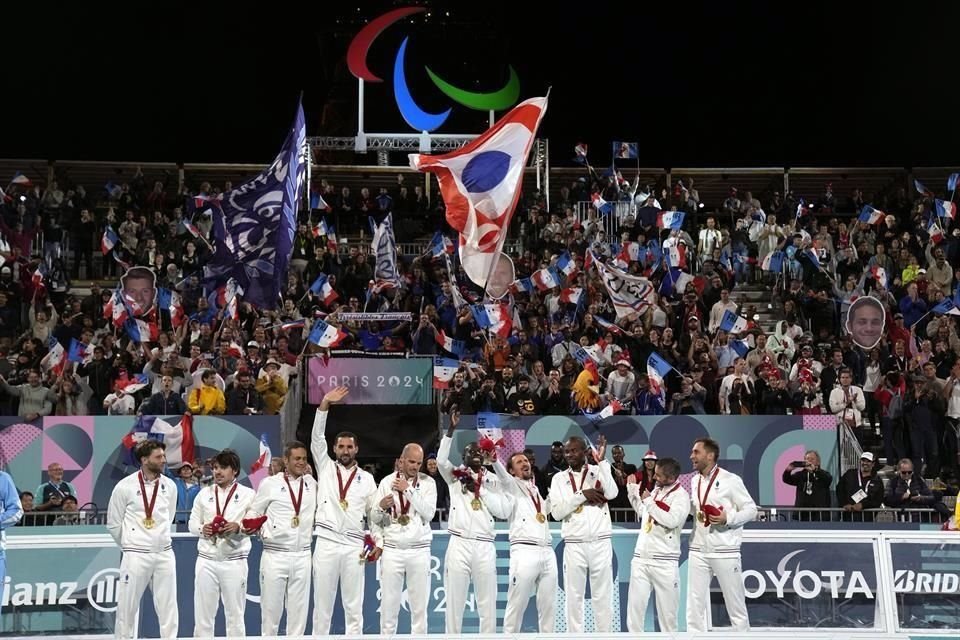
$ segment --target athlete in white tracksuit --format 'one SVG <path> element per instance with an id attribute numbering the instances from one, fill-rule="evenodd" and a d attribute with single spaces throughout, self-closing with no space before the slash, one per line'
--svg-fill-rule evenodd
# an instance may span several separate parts
<path id="1" fill-rule="evenodd" d="M 213 462 L 214 485 L 202 488 L 194 502 L 189 521 L 189 531 L 198 537 L 198 557 L 195 569 L 194 598 L 194 638 L 213 638 L 214 624 L 219 602 L 223 603 L 227 637 L 246 637 L 244 616 L 248 575 L 248 557 L 251 546 L 250 537 L 242 532 L 242 522 L 255 496 L 255 490 L 237 483 L 236 477 L 240 469 L 240 458 L 231 450 L 224 450 L 216 455 Z M 214 532 L 214 520 L 220 527 L 223 519 L 227 522 L 219 532 Z"/>
<path id="2" fill-rule="evenodd" d="M 586 464 L 586 444 L 582 438 L 572 437 L 564 445 L 564 456 L 570 468 L 553 476 L 550 489 L 551 513 L 555 520 L 562 521 L 561 536 L 565 543 L 563 562 L 568 632 L 583 633 L 586 580 L 589 575 L 596 632 L 609 633 L 612 629 L 613 556 L 611 538 L 612 525 L 607 501 L 615 498 L 619 493 L 609 463 L 603 459 L 606 439 L 601 436 L 596 466 Z"/>
<path id="3" fill-rule="evenodd" d="M 307 473 L 307 448 L 303 443 L 291 442 L 286 445 L 284 455 L 285 472 L 265 478 L 260 485 L 248 512 L 248 517 L 267 516 L 267 520 L 260 528 L 263 549 L 259 575 L 261 595 L 261 636 L 274 636 L 278 634 L 280 619 L 286 607 L 286 636 L 303 636 L 305 631 L 311 581 L 310 552 L 317 498 L 317 482 Z"/>
<path id="4" fill-rule="evenodd" d="M 690 457 L 697 474 L 691 481 L 692 506 L 695 516 L 692 536 L 689 544 L 688 595 L 686 604 L 688 632 L 704 632 L 708 629 L 706 616 L 710 606 L 709 587 L 712 577 L 717 576 L 733 631 L 747 631 L 749 627 L 741 569 L 740 550 L 743 526 L 757 518 L 757 508 L 740 477 L 717 466 L 719 447 L 712 439 L 705 438 L 695 441 Z"/>
<path id="5" fill-rule="evenodd" d="M 541 497 L 534 480 L 530 462 L 523 453 L 515 453 L 508 460 L 509 471 L 497 460 L 494 465 L 494 469 L 506 492 L 513 496 L 513 508 L 510 514 L 510 557 L 508 594 L 503 624 L 503 632 L 509 634 L 521 632 L 523 618 L 531 596 L 535 594 L 538 617 L 538 629 L 540 633 L 554 633 L 556 611 L 555 607 L 558 578 L 557 563 L 547 516 L 550 512 L 550 501 Z"/>
<path id="6" fill-rule="evenodd" d="M 657 615 L 661 632 L 676 632 L 680 599 L 679 566 L 681 531 L 690 511 L 690 496 L 679 483 L 680 465 L 675 459 L 665 458 L 657 462 L 655 472 L 656 487 L 652 491 L 644 490 L 642 495 L 634 473 L 629 477 L 627 488 L 630 504 L 640 517 L 640 528 L 632 561 L 628 597 L 627 628 L 630 633 L 641 633 L 645 631 L 645 616 L 651 591 L 655 590 Z"/>
<path id="7" fill-rule="evenodd" d="M 335 462 L 328 456 L 325 432 L 329 407 L 343 399 L 348 393 L 347 387 L 339 387 L 327 392 L 316 414 L 311 437 L 311 448 L 318 480 L 318 500 L 315 532 L 317 536 L 313 557 L 314 594 L 313 635 L 329 635 L 339 582 L 345 620 L 345 632 L 347 636 L 363 634 L 363 599 L 366 563 L 359 561 L 364 545 L 365 530 L 364 521 L 375 506 L 377 483 L 371 474 L 359 468 L 355 458 L 359 449 L 356 435 L 339 436 L 334 443 Z M 376 540 L 377 547 L 382 548 L 382 540 Z M 371 557 L 377 559 L 378 553 Z"/>
<path id="8" fill-rule="evenodd" d="M 444 562 L 444 583 L 446 599 L 445 629 L 447 634 L 461 633 L 463 613 L 471 577 L 473 581 L 480 623 L 479 633 L 491 634 L 496 632 L 496 602 L 497 588 L 496 555 L 494 544 L 494 517 L 506 519 L 510 513 L 512 497 L 503 493 L 496 476 L 485 471 L 479 447 L 474 443 L 467 444 L 463 452 L 463 460 L 467 466 L 455 471 L 449 459 L 453 432 L 459 420 L 459 414 L 450 413 L 450 428 L 442 438 L 437 457 L 438 470 L 449 486 L 450 506 L 448 529 L 450 536 Z M 462 483 L 457 476 L 465 478 Z"/>
<path id="9" fill-rule="evenodd" d="M 115 637 L 121 639 L 137 638 L 136 619 L 145 589 L 150 586 L 159 623 L 161 638 L 176 638 L 178 633 L 178 610 L 175 556 L 172 550 L 171 527 L 174 520 L 177 501 L 177 489 L 174 481 L 162 474 L 166 462 L 164 444 L 148 439 L 137 446 L 135 454 L 141 465 L 141 470 L 122 479 L 115 486 L 110 499 L 107 517 L 107 530 L 122 549 L 115 630 Z"/>
<path id="10" fill-rule="evenodd" d="M 431 582 L 430 568 L 432 531 L 430 523 L 436 511 L 437 493 L 435 481 L 428 475 L 419 471 L 423 461 L 423 450 L 419 445 L 412 443 L 405 446 L 401 454 L 397 471 L 381 480 L 377 494 L 377 505 L 371 517 L 371 531 L 375 537 L 383 540 L 383 550 L 378 567 L 381 595 L 380 618 L 380 634 L 395 635 L 405 578 L 410 613 L 412 634 L 423 635 L 427 633 L 427 612 Z"/>

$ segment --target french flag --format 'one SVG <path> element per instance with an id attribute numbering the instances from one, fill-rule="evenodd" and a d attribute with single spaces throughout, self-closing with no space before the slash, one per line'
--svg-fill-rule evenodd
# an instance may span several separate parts
<path id="1" fill-rule="evenodd" d="M 184 226 L 189 233 L 196 238 L 202 239 L 202 235 L 199 229 L 191 222 L 187 220 L 183 221 Z"/>
<path id="2" fill-rule="evenodd" d="M 599 213 L 606 215 L 611 213 L 613 209 L 613 203 L 605 201 L 599 193 L 592 193 L 592 203 Z"/>
<path id="3" fill-rule="evenodd" d="M 111 298 L 104 306 L 103 314 L 105 320 L 111 320 L 114 326 L 118 328 L 124 325 L 129 315 L 129 311 L 123 299 L 119 289 L 115 289 Z"/>
<path id="4" fill-rule="evenodd" d="M 87 358 L 86 345 L 74 338 L 72 338 L 67 355 L 67 360 L 76 363 L 83 363 L 86 358 Z"/>
<path id="5" fill-rule="evenodd" d="M 459 369 L 460 365 L 460 361 L 441 357 L 435 357 L 433 371 L 433 389 L 446 389 L 456 373 Z"/>
<path id="6" fill-rule="evenodd" d="M 778 272 L 782 271 L 784 256 L 782 251 L 777 250 L 770 253 L 765 256 L 761 263 L 761 269 L 765 271 Z"/>
<path id="7" fill-rule="evenodd" d="M 299 319 L 301 320 L 291 321 L 280 324 L 280 329 L 287 331 L 294 329 L 303 329 L 305 326 L 305 319 Z"/>
<path id="8" fill-rule="evenodd" d="M 669 266 L 683 269 L 687 268 L 686 245 L 677 243 L 670 247 L 669 248 L 667 254 Z"/>
<path id="9" fill-rule="evenodd" d="M 878 223 L 883 220 L 885 213 L 869 205 L 864 205 L 859 216 L 858 221 L 871 225 Z"/>
<path id="10" fill-rule="evenodd" d="M 239 300 L 237 296 L 233 296 L 227 303 L 226 308 L 226 314 L 231 320 L 235 321 L 239 321 Z"/>
<path id="11" fill-rule="evenodd" d="M 19 185 L 24 187 L 28 187 L 32 186 L 32 183 L 28 177 L 18 171 L 15 175 L 11 181 L 11 185 Z"/>
<path id="12" fill-rule="evenodd" d="M 261 435 L 259 443 L 259 453 L 258 457 L 253 463 L 250 468 L 250 475 L 262 469 L 269 469 L 272 459 L 272 454 L 267 441 L 267 436 L 265 433 Z"/>
<path id="13" fill-rule="evenodd" d="M 535 272 L 532 276 L 532 280 L 536 287 L 541 291 L 548 290 L 560 286 L 560 279 L 559 274 L 555 268 L 545 268 Z"/>
<path id="14" fill-rule="evenodd" d="M 445 254 L 453 254 L 455 250 L 452 240 L 439 231 L 436 231 L 426 251 L 433 257 L 438 257 Z"/>
<path id="15" fill-rule="evenodd" d="M 324 304 L 328 305 L 334 301 L 338 296 L 337 293 L 329 283 L 327 275 L 322 272 L 313 283 L 310 288 L 311 293 L 320 297 Z"/>
<path id="16" fill-rule="evenodd" d="M 512 292 L 516 294 L 521 293 L 529 293 L 535 290 L 535 286 L 531 277 L 519 279 L 512 283 L 511 288 Z"/>
<path id="17" fill-rule="evenodd" d="M 508 305 L 504 304 L 477 304 L 470 307 L 473 316 L 479 327 L 504 338 L 508 337 L 512 328 L 512 320 Z"/>
<path id="18" fill-rule="evenodd" d="M 662 399 L 665 395 L 665 389 L 664 380 L 673 368 L 673 367 L 656 352 L 652 352 L 648 358 L 647 365 L 647 372 L 650 392 L 660 395 Z"/>
<path id="19" fill-rule="evenodd" d="M 874 265 L 870 270 L 871 275 L 872 277 L 879 287 L 886 288 L 888 282 L 887 275 L 885 269 L 878 265 Z"/>
<path id="20" fill-rule="evenodd" d="M 49 370 L 58 375 L 62 372 L 68 357 L 67 353 L 57 339 L 51 336 L 48 346 L 49 352 L 43 358 L 40 363 L 42 369 Z"/>
<path id="21" fill-rule="evenodd" d="M 608 331 L 616 335 L 623 335 L 623 329 L 614 323 L 610 322 L 599 316 L 594 316 L 594 321 L 602 328 L 606 331 Z"/>
<path id="22" fill-rule="evenodd" d="M 157 295 L 157 306 L 162 309 L 167 309 L 170 314 L 171 322 L 175 328 L 181 326 L 186 320 L 186 316 L 184 311 L 179 293 L 173 290 L 159 287 Z"/>
<path id="23" fill-rule="evenodd" d="M 657 224 L 660 229 L 666 229 L 681 230 L 685 216 L 685 212 L 679 211 L 662 211 L 658 215 Z"/>
<path id="24" fill-rule="evenodd" d="M 153 342 L 157 340 L 159 335 L 159 328 L 155 322 L 148 322 L 140 319 L 128 318 L 124 324 L 127 335 L 135 342 Z"/>
<path id="25" fill-rule="evenodd" d="M 588 146 L 586 143 L 578 143 L 574 149 L 575 153 L 575 157 L 574 159 L 578 164 L 585 165 L 587 164 L 587 160 Z"/>
<path id="26" fill-rule="evenodd" d="M 437 344 L 446 351 L 461 357 L 466 350 L 464 341 L 454 339 L 445 335 L 445 333 L 441 330 L 436 335 Z"/>
<path id="27" fill-rule="evenodd" d="M 799 218 L 804 216 L 809 215 L 809 206 L 805 202 L 803 198 L 801 198 L 797 207 L 796 213 L 796 217 Z"/>
<path id="28" fill-rule="evenodd" d="M 919 180 L 915 179 L 914 184 L 916 191 L 925 197 L 934 198 L 934 193 L 925 187 Z"/>
<path id="29" fill-rule="evenodd" d="M 942 229 L 932 217 L 930 223 L 930 224 L 927 230 L 929 235 L 930 241 L 934 243 L 934 244 L 938 244 L 942 242 L 944 238 L 944 234 Z"/>
<path id="30" fill-rule="evenodd" d="M 328 212 L 332 211 L 332 207 L 325 201 L 319 192 L 313 191 L 312 190 L 310 198 L 310 206 L 311 210 L 316 210 L 321 209 Z"/>
<path id="31" fill-rule="evenodd" d="M 149 377 L 145 374 L 136 374 L 136 375 L 126 380 L 121 387 L 123 392 L 127 394 L 133 394 L 147 386 L 149 383 Z"/>
<path id="32" fill-rule="evenodd" d="M 818 255 L 812 248 L 808 248 L 804 253 L 811 262 L 818 270 L 821 266 Z"/>
<path id="33" fill-rule="evenodd" d="M 132 430 L 120 441 L 130 454 L 125 463 L 139 466 L 139 460 L 133 459 L 132 452 L 135 446 L 148 439 L 156 440 L 162 442 L 166 445 L 166 460 L 169 467 L 176 470 L 186 462 L 192 463 L 196 458 L 195 442 L 193 430 L 193 417 L 189 414 L 184 414 L 179 422 L 175 425 L 155 416 L 139 416 Z"/>
<path id="34" fill-rule="evenodd" d="M 729 343 L 731 347 L 741 358 L 745 357 L 751 348 L 748 340 L 731 340 Z"/>
<path id="35" fill-rule="evenodd" d="M 101 243 L 101 250 L 103 255 L 108 254 L 119 242 L 119 237 L 109 224 L 107 225 L 104 232 Z"/>
<path id="36" fill-rule="evenodd" d="M 320 319 L 315 319 L 311 331 L 308 337 L 308 341 L 322 348 L 330 348 L 338 346 L 348 335 L 336 326 L 331 325 Z"/>
<path id="37" fill-rule="evenodd" d="M 334 253 L 338 252 L 337 237 L 335 231 L 335 227 L 322 219 L 320 223 L 326 232 L 322 235 L 325 235 L 327 239 L 327 246 L 328 250 Z"/>
<path id="38" fill-rule="evenodd" d="M 948 298 L 944 298 L 939 304 L 932 309 L 932 313 L 940 315 L 951 315 L 960 316 L 960 311 L 952 299 Z"/>
<path id="39" fill-rule="evenodd" d="M 583 294 L 583 289 L 579 287 L 572 288 L 566 288 L 561 290 L 560 297 L 560 302 L 575 305 L 579 305 Z"/>
<path id="40" fill-rule="evenodd" d="M 576 263 L 569 253 L 570 252 L 565 252 L 557 259 L 556 267 L 559 271 L 569 278 L 577 272 L 577 268 Z"/>
<path id="41" fill-rule="evenodd" d="M 610 417 L 611 417 L 623 409 L 623 405 L 618 399 L 613 399 L 610 403 L 599 412 L 591 414 L 584 414 L 586 418 L 593 422 L 598 422 Z"/>
<path id="42" fill-rule="evenodd" d="M 726 309 L 718 329 L 720 329 L 728 333 L 732 333 L 736 334 L 746 331 L 748 327 L 748 323 L 747 319 Z"/>
<path id="43" fill-rule="evenodd" d="M 948 176 L 947 182 L 947 189 L 951 191 L 951 192 L 956 191 L 958 183 L 960 180 L 960 173 L 953 173 Z"/>
<path id="44" fill-rule="evenodd" d="M 946 217 L 952 219 L 954 219 L 956 215 L 956 204 L 951 201 L 940 200 L 938 198 L 935 202 L 937 215 L 942 218 Z"/>

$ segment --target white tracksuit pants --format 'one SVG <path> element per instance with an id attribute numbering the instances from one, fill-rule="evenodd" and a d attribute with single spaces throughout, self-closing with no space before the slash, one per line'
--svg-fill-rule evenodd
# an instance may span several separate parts
<path id="1" fill-rule="evenodd" d="M 677 628 L 680 593 L 678 564 L 674 562 L 644 560 L 634 557 L 632 561 L 628 597 L 627 628 L 629 633 L 644 633 L 645 618 L 651 590 L 655 591 L 657 616 L 661 632 L 676 632 Z"/>
<path id="2" fill-rule="evenodd" d="M 556 596 L 558 577 L 556 556 L 552 546 L 544 546 L 512 544 L 510 550 L 509 582 L 508 595 L 503 624 L 503 633 L 520 633 L 524 615 L 532 595 L 536 594 L 536 603 L 540 633 L 554 633 L 556 612 Z"/>
<path id="3" fill-rule="evenodd" d="M 427 610 L 431 581 L 430 567 L 431 563 L 431 552 L 429 547 L 424 548 L 402 549 L 387 547 L 383 551 L 378 568 L 380 584 L 380 633 L 385 636 L 396 634 L 397 624 L 405 578 L 411 621 L 411 635 L 427 635 Z"/>
<path id="4" fill-rule="evenodd" d="M 706 616 L 710 606 L 709 588 L 712 577 L 716 575 L 724 600 L 733 631 L 749 631 L 749 622 L 741 571 L 741 558 L 738 554 L 729 558 L 707 558 L 697 552 L 690 552 L 688 563 L 688 592 L 686 605 L 687 615 L 687 632 L 707 632 Z"/>
<path id="5" fill-rule="evenodd" d="M 496 554 L 493 542 L 472 540 L 450 535 L 444 562 L 444 581 L 446 600 L 445 625 L 447 634 L 461 634 L 463 614 L 470 582 L 472 577 L 480 622 L 479 634 L 492 634 L 496 632 L 496 605 L 497 589 Z"/>
<path id="6" fill-rule="evenodd" d="M 312 635 L 329 635 L 339 581 L 345 621 L 345 635 L 363 635 L 363 599 L 366 563 L 360 561 L 361 544 L 345 545 L 323 540 L 318 538 L 315 544 L 313 559 L 314 589 L 314 602 Z"/>
<path id="7" fill-rule="evenodd" d="M 261 594 L 261 636 L 278 636 L 280 619 L 286 607 L 286 636 L 301 636 L 305 634 L 307 612 L 309 605 L 311 563 L 309 550 L 290 552 L 269 551 L 265 549 L 262 554 L 259 574 Z"/>
<path id="8" fill-rule="evenodd" d="M 195 623 L 193 634 L 194 638 L 213 638 L 215 617 L 221 601 L 223 604 L 227 637 L 241 638 L 246 636 L 244 615 L 245 609 L 248 573 L 248 563 L 246 559 L 225 560 L 217 561 L 202 557 L 198 557 L 195 569 L 194 601 Z"/>
<path id="9" fill-rule="evenodd" d="M 612 569 L 613 565 L 611 540 L 606 539 L 583 543 L 565 543 L 563 560 L 567 618 L 567 630 L 571 633 L 584 633 L 584 603 L 587 578 L 589 574 L 595 626 L 596 632 L 609 633 L 612 629 Z"/>
<path id="10" fill-rule="evenodd" d="M 131 639 L 138 636 L 135 623 L 144 592 L 149 585 L 151 591 L 160 629 L 160 638 L 177 638 L 179 617 L 178 610 L 175 556 L 172 550 L 150 553 L 124 552 L 122 556 L 117 596 L 117 609 L 115 629 L 115 637 L 119 639 Z"/>

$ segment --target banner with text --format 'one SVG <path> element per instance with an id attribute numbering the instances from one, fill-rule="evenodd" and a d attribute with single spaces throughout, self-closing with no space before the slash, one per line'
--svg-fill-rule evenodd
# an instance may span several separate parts
<path id="1" fill-rule="evenodd" d="M 350 388 L 350 393 L 344 404 L 403 405 L 429 405 L 433 403 L 432 377 L 433 357 L 385 358 L 369 358 L 335 357 L 327 359 L 315 357 L 309 360 L 309 376 L 308 401 L 312 404 L 320 404 L 325 394 L 335 387 L 346 386 Z"/>

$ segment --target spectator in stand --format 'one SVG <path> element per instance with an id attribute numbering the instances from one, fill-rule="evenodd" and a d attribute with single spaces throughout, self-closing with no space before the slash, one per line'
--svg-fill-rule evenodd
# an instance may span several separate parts
<path id="1" fill-rule="evenodd" d="M 885 506 L 904 509 L 913 509 L 932 508 L 944 517 L 949 518 L 949 512 L 919 474 L 915 472 L 915 467 L 911 460 L 904 458 L 897 463 L 897 474 L 889 483 L 884 500 Z"/>
<path id="2" fill-rule="evenodd" d="M 551 444 L 550 451 L 550 457 L 544 465 L 542 471 L 548 485 L 552 482 L 554 474 L 563 472 L 567 470 L 569 466 L 564 455 L 564 446 L 562 441 L 555 441 Z"/>
<path id="3" fill-rule="evenodd" d="M 179 393 L 174 388 L 174 378 L 170 375 L 164 375 L 160 377 L 161 390 L 150 397 L 141 407 L 140 414 L 159 416 L 181 415 L 187 412 L 187 407 Z"/>
<path id="4" fill-rule="evenodd" d="M 850 469 L 844 473 L 837 485 L 836 491 L 839 504 L 843 511 L 843 519 L 847 521 L 868 522 L 873 522 L 873 515 L 869 510 L 879 508 L 884 500 L 884 489 L 882 481 L 875 474 L 874 454 L 870 452 L 862 452 L 859 463 L 859 469 Z"/>
<path id="5" fill-rule="evenodd" d="M 707 390 L 693 378 L 685 376 L 681 382 L 680 392 L 672 394 L 669 414 L 677 415 L 701 415 L 706 414 L 705 405 Z"/>
<path id="6" fill-rule="evenodd" d="M 627 415 L 632 413 L 632 409 L 627 405 L 636 397 L 637 387 L 636 377 L 633 372 L 633 367 L 628 357 L 620 357 L 616 363 L 615 369 L 608 376 L 606 382 L 606 399 L 607 405 L 617 400 L 624 407 L 615 413 L 621 415 Z"/>
<path id="7" fill-rule="evenodd" d="M 429 314 L 421 313 L 419 323 L 416 329 L 411 336 L 411 352 L 420 355 L 435 355 L 439 352 L 437 343 L 438 331 L 431 321 Z"/>
<path id="8" fill-rule="evenodd" d="M 817 451 L 812 450 L 806 452 L 803 461 L 792 462 L 783 472 L 782 481 L 786 484 L 796 487 L 795 507 L 799 509 L 820 509 L 820 511 L 795 511 L 792 519 L 803 521 L 813 521 L 830 520 L 829 509 L 831 505 L 830 487 L 832 483 L 832 477 L 829 472 L 821 468 L 821 458 Z"/>
<path id="9" fill-rule="evenodd" d="M 484 377 L 480 388 L 474 393 L 471 404 L 477 413 L 505 413 L 505 400 L 501 391 L 496 385 L 496 379 L 492 374 L 488 374 Z"/>
<path id="10" fill-rule="evenodd" d="M 442 479 L 439 473 L 435 452 L 431 452 L 427 457 L 425 465 L 425 471 L 437 484 L 437 494 L 436 513 L 433 518 L 434 523 L 447 520 L 450 504 L 449 487 L 445 481 L 441 482 Z"/>
<path id="11" fill-rule="evenodd" d="M 193 504 L 202 487 L 196 478 L 194 465 L 189 462 L 184 462 L 175 473 L 167 468 L 166 475 L 173 480 L 177 487 L 177 494 L 176 514 L 174 520 L 177 524 L 182 525 L 188 523 Z"/>
<path id="12" fill-rule="evenodd" d="M 508 411 L 516 415 L 527 416 L 539 414 L 539 400 L 537 396 L 530 391 L 529 379 L 524 375 L 520 375 L 517 381 L 517 389 L 507 398 L 506 405 Z"/>
<path id="13" fill-rule="evenodd" d="M 27 383 L 11 386 L 4 377 L 0 376 L 0 386 L 7 394 L 20 398 L 18 415 L 22 416 L 28 422 L 51 414 L 53 405 L 49 397 L 50 390 L 42 385 L 40 371 L 32 370 L 27 373 Z"/>
<path id="14" fill-rule="evenodd" d="M 570 415 L 571 399 L 570 389 L 563 386 L 561 382 L 561 375 L 558 370 L 552 369 L 549 374 L 549 378 L 546 387 L 540 391 L 540 407 L 542 415 Z"/>
<path id="15" fill-rule="evenodd" d="M 31 507 L 37 498 L 41 503 L 32 508 L 37 512 L 61 511 L 64 500 L 67 496 L 77 497 L 77 491 L 71 483 L 64 480 L 64 470 L 61 464 L 56 462 L 50 464 L 47 469 L 48 481 L 40 485 L 32 495 L 37 497 L 32 500 Z M 36 521 L 36 524 L 52 524 L 52 520 L 48 518 Z"/>
<path id="16" fill-rule="evenodd" d="M 237 373 L 236 383 L 226 395 L 226 410 L 228 415 L 253 415 L 262 413 L 264 409 L 264 400 L 253 384 L 251 373 L 245 369 Z"/>
<path id="17" fill-rule="evenodd" d="M 205 369 L 201 375 L 201 386 L 189 392 L 187 404 L 189 411 L 196 415 L 223 415 L 226 408 L 225 398 L 223 392 L 216 384 L 217 374 L 213 369 Z"/>
<path id="18" fill-rule="evenodd" d="M 23 513 L 23 516 L 17 524 L 24 526 L 33 526 L 40 523 L 37 522 L 34 506 L 34 495 L 28 491 L 23 491 L 19 493 L 19 497 Z"/>
<path id="19" fill-rule="evenodd" d="M 944 433 L 941 478 L 949 479 L 955 482 L 960 480 L 960 358 L 954 362 L 950 371 L 950 375 L 943 388 L 943 394 L 946 404 Z"/>
<path id="20" fill-rule="evenodd" d="M 618 491 L 617 497 L 610 501 L 612 519 L 616 522 L 626 522 L 634 520 L 633 514 L 625 511 L 631 507 L 627 495 L 628 488 L 627 484 L 629 476 L 636 474 L 637 470 L 636 465 L 625 462 L 625 451 L 621 445 L 614 445 L 611 451 L 613 460 L 611 468 Z"/>
<path id="21" fill-rule="evenodd" d="M 279 372 L 280 366 L 279 362 L 273 359 L 268 359 L 264 367 L 267 376 L 259 378 L 256 384 L 256 390 L 262 396 L 264 406 L 263 410 L 266 415 L 274 415 L 278 414 L 285 400 L 288 389 L 286 384 L 281 376 Z"/>
<path id="22" fill-rule="evenodd" d="M 73 526 L 86 523 L 84 515 L 79 513 L 78 502 L 74 496 L 70 495 L 64 497 L 61 507 L 62 514 L 57 517 L 52 524 L 55 526 Z"/>
<path id="23" fill-rule="evenodd" d="M 943 396 L 925 378 L 917 377 L 913 379 L 913 390 L 905 395 L 904 414 L 909 430 L 912 467 L 925 473 L 926 477 L 935 478 L 939 475 L 940 467 L 939 446 L 937 434 L 939 421 L 945 409 Z"/>

